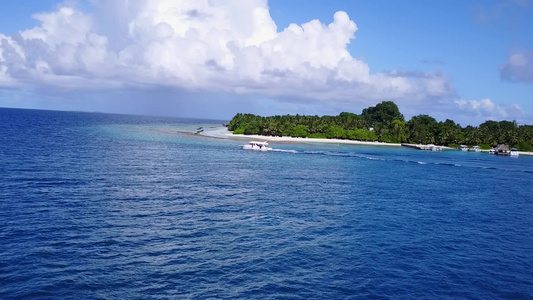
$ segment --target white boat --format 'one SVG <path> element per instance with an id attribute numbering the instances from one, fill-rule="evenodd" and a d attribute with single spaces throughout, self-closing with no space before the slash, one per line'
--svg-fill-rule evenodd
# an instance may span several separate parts
<path id="1" fill-rule="evenodd" d="M 435 144 L 428 144 L 427 147 L 428 150 L 435 151 L 442 151 L 442 147 L 434 145 Z"/>
<path id="2" fill-rule="evenodd" d="M 495 155 L 496 154 L 496 150 L 493 148 L 489 150 L 489 154 L 491 155 Z"/>
<path id="3" fill-rule="evenodd" d="M 508 154 L 512 157 L 518 157 L 519 155 L 519 153 L 517 149 L 515 148 L 511 148 L 510 154 Z"/>
<path id="4" fill-rule="evenodd" d="M 481 152 L 481 150 L 480 146 L 474 146 L 473 148 L 469 148 L 468 151 L 473 152 Z"/>
<path id="5" fill-rule="evenodd" d="M 469 149 L 467 145 L 460 145 L 461 152 L 462 151 L 468 151 L 468 149 Z"/>
<path id="6" fill-rule="evenodd" d="M 251 141 L 247 144 L 242 146 L 245 150 L 267 151 L 269 151 L 274 150 L 270 147 L 268 147 L 268 143 L 265 141 L 266 142 L 255 141 Z"/>

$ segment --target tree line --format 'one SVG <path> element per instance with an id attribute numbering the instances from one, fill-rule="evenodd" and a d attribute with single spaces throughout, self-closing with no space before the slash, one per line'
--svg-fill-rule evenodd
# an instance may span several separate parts
<path id="1" fill-rule="evenodd" d="M 476 127 L 470 126 L 462 127 L 450 119 L 440 122 L 428 115 L 416 115 L 407 122 L 395 103 L 391 101 L 384 101 L 373 107 L 369 107 L 363 110 L 361 115 L 344 111 L 337 116 L 328 116 L 290 115 L 263 117 L 258 115 L 237 113 L 228 124 L 228 129 L 236 134 L 255 134 L 269 136 L 282 136 L 320 138 L 333 138 L 366 141 L 377 141 L 391 143 L 403 143 L 401 142 L 428 144 L 430 143 L 449 146 L 468 145 L 479 145 L 483 148 L 488 149 L 499 144 L 506 144 L 517 148 L 522 151 L 533 151 L 533 125 L 519 125 L 514 121 L 487 121 Z"/>

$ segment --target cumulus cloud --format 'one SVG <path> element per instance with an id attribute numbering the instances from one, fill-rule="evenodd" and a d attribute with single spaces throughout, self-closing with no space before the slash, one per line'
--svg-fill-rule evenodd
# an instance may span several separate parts
<path id="1" fill-rule="evenodd" d="M 238 0 L 128 1 L 124 0 L 110 1 L 94 0 L 94 13 L 90 15 L 70 6 L 59 7 L 56 11 L 33 15 L 40 25 L 11 36 L 0 35 L 0 85 L 44 85 L 52 87 L 94 89 L 135 86 L 155 87 L 160 86 L 194 90 L 214 91 L 282 97 L 374 103 L 379 100 L 417 100 L 453 95 L 447 74 L 442 73 L 409 74 L 398 71 L 384 73 L 371 73 L 370 68 L 364 61 L 354 58 L 346 49 L 358 28 L 345 12 L 340 11 L 334 14 L 332 23 L 326 24 L 314 19 L 301 25 L 291 24 L 280 31 L 271 17 L 265 0 Z"/>
<path id="2" fill-rule="evenodd" d="M 491 100 L 487 98 L 479 100 L 456 100 L 455 103 L 459 109 L 469 114 L 471 118 L 476 118 L 482 120 L 490 119 L 491 120 L 514 119 L 520 119 L 525 116 L 523 111 L 521 107 L 517 104 L 507 105 L 500 105 L 495 103 Z"/>
<path id="3" fill-rule="evenodd" d="M 526 82 L 533 83 L 533 51 L 525 49 L 513 51 L 507 58 L 506 64 L 501 67 L 500 70 L 501 77 L 505 80 L 517 82 Z"/>
<path id="4" fill-rule="evenodd" d="M 9 36 L 0 34 L 0 87 L 38 88 L 47 92 L 91 91 L 98 92 L 135 91 L 131 94 L 145 95 L 140 90 L 165 91 L 164 95 L 175 94 L 177 90 L 182 94 L 236 95 L 242 105 L 246 94 L 273 101 L 263 103 L 284 103 L 285 109 L 313 100 L 316 107 L 344 110 L 349 107 L 361 108 L 385 100 L 394 100 L 404 109 L 419 112 L 419 106 L 434 108 L 435 114 L 452 106 L 457 111 L 489 118 L 504 118 L 524 115 L 519 106 L 500 106 L 488 99 L 451 101 L 455 96 L 450 76 L 443 72 L 426 72 L 399 70 L 377 73 L 373 73 L 367 63 L 351 55 L 347 47 L 355 37 L 358 27 L 344 11 L 337 12 L 330 23 L 313 20 L 303 24 L 291 24 L 285 28 L 279 28 L 271 17 L 266 0 L 161 0 L 115 1 L 93 0 L 92 14 L 85 13 L 74 6 L 64 5 L 51 12 L 33 15 L 40 25 Z M 526 69 L 531 70 L 531 52 L 521 52 L 510 58 L 502 70 L 502 74 L 514 74 L 508 79 L 523 81 L 531 75 Z"/>

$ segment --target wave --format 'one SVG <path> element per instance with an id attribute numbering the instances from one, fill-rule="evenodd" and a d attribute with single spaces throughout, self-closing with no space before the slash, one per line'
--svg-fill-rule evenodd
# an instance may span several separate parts
<path id="1" fill-rule="evenodd" d="M 437 163 L 433 163 L 437 165 L 450 166 L 454 167 L 458 167 L 462 166 L 460 164 L 452 163 L 443 163 L 435 162 Z"/>

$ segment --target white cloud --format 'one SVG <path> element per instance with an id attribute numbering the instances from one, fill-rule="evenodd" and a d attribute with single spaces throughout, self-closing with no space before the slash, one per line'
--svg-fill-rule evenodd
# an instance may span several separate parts
<path id="1" fill-rule="evenodd" d="M 533 83 L 533 52 L 527 49 L 523 49 L 519 50 L 515 50 L 508 56 L 506 64 L 500 68 L 501 77 L 506 80 L 520 82 L 526 82 Z"/>
<path id="2" fill-rule="evenodd" d="M 489 100 L 458 100 L 453 103 L 454 91 L 450 84 L 451 76 L 442 72 L 422 72 L 395 70 L 390 72 L 372 73 L 369 64 L 351 55 L 347 47 L 359 28 L 343 11 L 335 13 L 332 22 L 327 24 L 315 19 L 301 25 L 291 24 L 286 28 L 279 28 L 271 17 L 266 0 L 161 0 L 115 1 L 93 0 L 93 14 L 87 14 L 75 7 L 63 6 L 52 12 L 36 14 L 34 18 L 40 22 L 39 26 L 10 36 L 0 35 L 0 87 L 22 86 L 56 91 L 89 90 L 138 90 L 143 88 L 222 93 L 229 95 L 253 95 L 257 98 L 274 99 L 272 103 L 286 102 L 286 107 L 297 107 L 306 102 L 294 100 L 314 100 L 315 107 L 356 107 L 361 108 L 385 100 L 395 100 L 403 109 L 420 112 L 421 107 L 435 108 L 435 113 L 442 111 L 476 114 L 479 118 L 516 118 L 524 114 L 519 106 L 500 106 Z M 531 64 L 530 52 L 515 52 L 501 72 L 512 74 L 516 81 L 524 77 L 515 71 L 527 69 Z M 285 100 L 293 100 L 289 105 Z"/>
<path id="3" fill-rule="evenodd" d="M 489 99 L 485 98 L 480 100 L 456 100 L 455 103 L 462 111 L 469 113 L 471 118 L 476 118 L 480 120 L 487 119 L 491 120 L 514 119 L 519 119 L 524 117 L 524 113 L 522 109 L 519 105 L 515 104 L 509 105 L 500 105 L 495 103 Z"/>
<path id="4" fill-rule="evenodd" d="M 34 39 L 41 40 L 53 49 L 58 45 L 64 43 L 75 45 L 79 43 L 83 43 L 86 38 L 86 34 L 90 32 L 92 26 L 90 17 L 70 7 L 61 7 L 56 12 L 36 14 L 32 17 L 41 22 L 41 25 L 25 31 L 21 32 L 21 36 L 26 40 L 30 40 Z"/>
<path id="5" fill-rule="evenodd" d="M 293 24 L 280 31 L 270 16 L 267 3 L 263 0 L 246 0 L 118 1 L 95 1 L 94 15 L 86 14 L 76 8 L 64 6 L 53 12 L 33 15 L 41 24 L 34 28 L 9 37 L 0 35 L 0 84 L 8 85 L 19 84 L 42 85 L 64 88 L 99 88 L 137 85 L 174 87 L 199 90 L 257 94 L 289 98 L 295 97 L 319 100 L 354 101 L 373 103 L 378 100 L 419 100 L 431 97 L 449 96 L 453 93 L 447 74 L 429 73 L 422 77 L 403 74 L 371 73 L 370 68 L 364 61 L 356 59 L 348 52 L 347 47 L 358 28 L 345 12 L 336 12 L 330 25 L 314 20 L 301 25 Z"/>
<path id="6" fill-rule="evenodd" d="M 11 63 L 12 57 L 17 57 L 24 56 L 24 54 L 19 46 L 15 43 L 11 37 L 8 37 L 0 33 L 0 87 L 11 86 L 16 86 L 16 81 L 12 79 L 8 72 L 8 64 Z"/>

